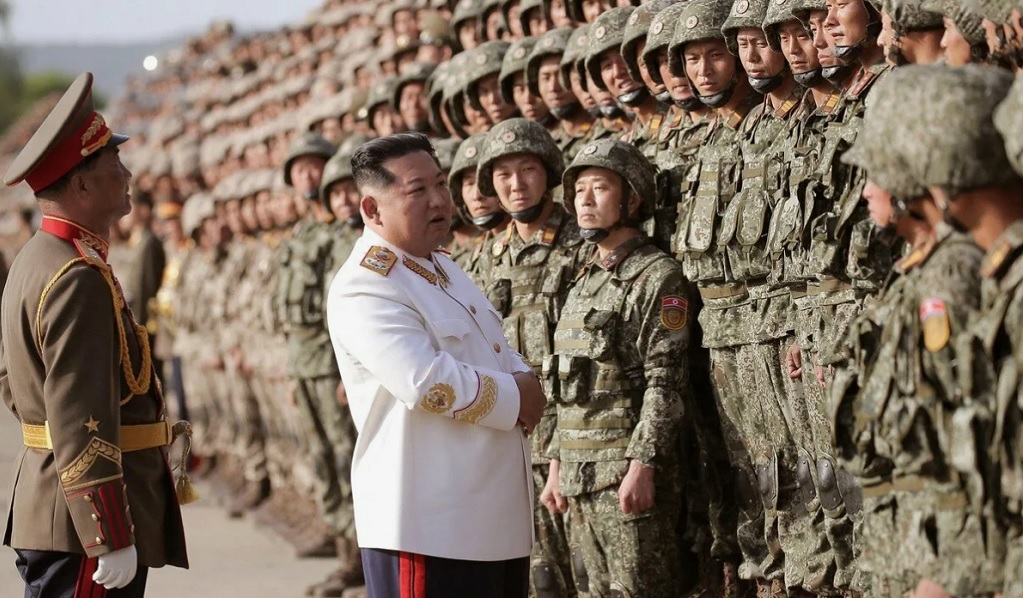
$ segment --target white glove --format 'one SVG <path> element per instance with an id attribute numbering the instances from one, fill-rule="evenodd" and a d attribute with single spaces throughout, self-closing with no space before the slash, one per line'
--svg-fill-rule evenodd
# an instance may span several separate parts
<path id="1" fill-rule="evenodd" d="M 92 578 L 95 583 L 103 586 L 108 590 L 118 589 L 127 586 L 136 576 L 138 563 L 136 547 L 132 545 L 125 548 L 99 556 L 97 569 Z"/>

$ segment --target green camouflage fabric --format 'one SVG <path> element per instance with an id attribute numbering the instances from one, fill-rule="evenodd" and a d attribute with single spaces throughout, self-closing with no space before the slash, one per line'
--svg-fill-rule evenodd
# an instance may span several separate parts
<path id="1" fill-rule="evenodd" d="M 447 111 L 454 123 L 458 126 L 464 127 L 468 125 L 465 119 L 464 108 L 461 95 L 464 90 L 465 76 L 468 69 L 468 63 L 472 56 L 473 51 L 464 51 L 455 55 L 449 63 L 447 79 L 443 88 L 440 108 Z"/>
<path id="2" fill-rule="evenodd" d="M 685 7 L 679 17 L 669 49 L 669 67 L 672 73 L 679 76 L 684 74 L 684 64 L 682 58 L 685 43 L 710 39 L 724 39 L 721 29 L 729 15 L 732 4 L 731 0 L 692 0 L 685 3 Z"/>
<path id="3" fill-rule="evenodd" d="M 529 55 L 526 68 L 527 77 L 527 83 L 533 95 L 539 96 L 539 70 L 544 58 L 551 56 L 563 56 L 568 48 L 568 42 L 573 30 L 566 27 L 550 29 L 540 37 Z"/>
<path id="4" fill-rule="evenodd" d="M 504 57 L 508 52 L 510 44 L 504 41 L 496 40 L 483 43 L 473 51 L 473 57 L 469 64 L 469 70 L 466 77 L 465 91 L 472 106 L 479 110 L 483 109 L 479 99 L 478 84 L 483 80 L 491 76 L 496 76 L 500 74 Z"/>
<path id="5" fill-rule="evenodd" d="M 677 263 L 641 236 L 628 240 L 603 262 L 592 261 L 579 275 L 568 296 L 554 335 L 554 354 L 544 363 L 544 374 L 557 406 L 557 437 L 548 454 L 561 460 L 560 485 L 571 506 L 570 535 L 581 551 L 591 596 L 674 596 L 679 584 L 679 541 L 675 534 L 681 497 L 678 434 L 689 396 L 686 360 L 691 324 L 687 310 L 694 293 Z M 616 494 L 632 459 L 655 466 L 655 505 L 640 517 L 622 515 Z"/>
<path id="6" fill-rule="evenodd" d="M 769 0 L 739 0 L 732 4 L 728 17 L 723 24 L 721 29 L 730 52 L 738 56 L 737 36 L 740 28 L 761 28 L 768 10 Z"/>
<path id="7" fill-rule="evenodd" d="M 455 154 L 460 144 L 459 140 L 451 139 L 433 139 L 432 143 L 442 172 L 448 173 L 452 167 Z"/>
<path id="8" fill-rule="evenodd" d="M 1018 3 L 1008 0 L 965 0 L 963 4 L 966 9 L 1000 26 L 1005 24 L 1009 21 L 1013 8 L 1018 8 Z"/>
<path id="9" fill-rule="evenodd" d="M 767 9 L 762 26 L 771 48 L 777 51 L 781 52 L 780 40 L 778 36 L 778 26 L 790 20 L 799 20 L 794 13 L 795 6 L 801 6 L 800 0 L 774 0 L 776 1 L 767 3 Z"/>
<path id="10" fill-rule="evenodd" d="M 317 156 L 321 157 L 325 160 L 329 160 L 334 154 L 336 150 L 335 146 L 320 135 L 312 132 L 307 132 L 297 137 L 290 147 L 283 168 L 283 174 L 285 185 L 292 186 L 291 173 L 291 167 L 295 160 L 304 156 Z"/>
<path id="11" fill-rule="evenodd" d="M 489 281 L 484 290 L 491 303 L 504 319 L 503 327 L 510 344 L 538 374 L 553 345 L 553 334 L 574 276 L 585 259 L 583 251 L 584 245 L 574 218 L 566 213 L 562 204 L 554 203 L 552 212 L 536 235 L 529 239 L 522 239 L 513 224 L 491 242 Z M 538 502 L 533 511 L 538 540 L 531 558 L 532 586 L 538 598 L 555 598 L 575 593 L 564 518 L 550 515 L 546 508 Z M 554 438 L 557 415 L 555 403 L 550 402 L 531 437 L 535 495 L 538 501 L 549 472 L 549 447 Z"/>
<path id="12" fill-rule="evenodd" d="M 413 62 L 405 66 L 401 76 L 397 78 L 389 101 L 392 107 L 396 110 L 399 108 L 401 95 L 404 87 L 410 83 L 421 83 L 426 84 L 437 67 L 433 64 L 420 62 Z"/>
<path id="13" fill-rule="evenodd" d="M 623 35 L 620 52 L 629 70 L 630 76 L 636 81 L 642 81 L 639 66 L 638 46 L 640 42 L 646 42 L 648 34 L 651 29 L 653 19 L 660 11 L 676 2 L 676 0 L 655 0 L 637 7 L 628 18 Z"/>
<path id="14" fill-rule="evenodd" d="M 962 381 L 964 396 L 994 407 L 994 420 L 1001 423 L 990 442 L 997 465 L 992 478 L 1004 507 L 1002 529 L 1007 534 L 1004 596 L 1023 596 L 1023 580 L 1019 575 L 1023 561 L 1023 447 L 1022 410 L 1018 401 L 1021 392 L 1020 357 L 1023 352 L 1023 258 L 1023 221 L 1015 221 L 993 244 L 987 253 L 981 266 L 981 309 L 970 322 L 968 335 L 960 340 L 960 347 L 971 347 L 974 365 Z"/>
<path id="15" fill-rule="evenodd" d="M 488 133 L 478 133 L 461 142 L 454 156 L 448 176 L 448 183 L 452 198 L 455 204 L 460 210 L 465 208 L 461 190 L 463 174 L 470 169 L 476 171 Z"/>
<path id="16" fill-rule="evenodd" d="M 464 24 L 468 21 L 472 21 L 479 28 L 478 21 L 483 9 L 483 4 L 482 0 L 459 0 L 454 9 L 451 20 L 452 28 L 456 31 Z"/>
<path id="17" fill-rule="evenodd" d="M 641 202 L 637 218 L 640 222 L 647 220 L 652 214 L 652 201 L 655 191 L 655 170 L 653 166 L 638 149 L 627 143 L 611 139 L 603 139 L 590 142 L 583 147 L 570 165 L 565 170 L 562 180 L 564 203 L 569 214 L 575 215 L 574 199 L 575 195 L 575 184 L 580 173 L 587 168 L 596 167 L 612 171 L 625 181 Z M 627 197 L 621 201 L 628 201 Z"/>
<path id="18" fill-rule="evenodd" d="M 1005 98 L 995 111 L 994 118 L 994 124 L 1004 141 L 1005 151 L 1009 161 L 1017 173 L 1023 177 L 1023 79 L 1017 78 Z"/>
<path id="19" fill-rule="evenodd" d="M 939 12 L 931 11 L 923 8 L 919 0 L 882 0 L 881 4 L 892 20 L 896 35 L 906 32 L 940 29 L 944 27 L 943 15 Z"/>
<path id="20" fill-rule="evenodd" d="M 384 77 L 376 82 L 370 92 L 369 97 L 364 107 L 366 114 L 366 119 L 372 122 L 374 111 L 382 105 L 392 105 L 398 80 L 396 77 Z"/>
<path id="21" fill-rule="evenodd" d="M 478 168 L 478 183 L 481 190 L 486 196 L 497 196 L 493 183 L 493 167 L 496 160 L 501 157 L 516 154 L 532 154 L 540 158 L 547 173 L 547 186 L 549 191 L 559 186 L 564 167 L 561 151 L 548 130 L 538 123 L 522 118 L 513 118 L 497 124 L 489 131 Z"/>
<path id="22" fill-rule="evenodd" d="M 586 85 L 586 79 L 583 65 L 585 61 L 588 43 L 589 25 L 582 25 L 571 31 L 561 61 L 561 82 L 563 87 L 571 88 L 570 72 L 573 68 L 580 76 L 584 89 Z"/>
<path id="23" fill-rule="evenodd" d="M 450 78 L 449 70 L 452 63 L 449 60 L 438 65 L 427 81 L 426 88 L 426 93 L 429 110 L 429 115 L 431 126 L 435 131 L 446 131 L 441 117 L 442 103 L 445 88 Z"/>
<path id="24" fill-rule="evenodd" d="M 921 577 L 933 580 L 953 595 L 989 595 L 1001 588 L 1004 553 L 996 520 L 985 520 L 990 493 L 982 472 L 991 471 L 986 452 L 976 448 L 989 446 L 994 427 L 990 403 L 964 400 L 958 383 L 965 355 L 959 355 L 954 338 L 965 330 L 968 314 L 980 306 L 980 267 L 983 253 L 966 237 L 941 224 L 934 249 L 918 248 L 895 268 L 901 275 L 852 325 L 848 339 L 849 367 L 841 367 L 829 391 L 839 461 L 863 482 L 864 510 L 860 535 L 864 548 L 858 564 L 863 571 L 898 587 L 914 587 Z M 821 479 L 821 501 L 827 501 L 828 491 Z"/>
<path id="25" fill-rule="evenodd" d="M 827 6 L 826 1 L 818 0 L 790 0 L 792 13 L 806 26 L 808 26 L 808 17 L 810 12 L 816 10 L 827 10 Z"/>
<path id="26" fill-rule="evenodd" d="M 674 34 L 675 27 L 685 7 L 686 2 L 677 2 L 670 5 L 656 13 L 651 20 L 642 58 L 645 62 L 651 78 L 658 83 L 664 83 L 661 77 L 657 61 L 659 50 L 670 47 Z"/>
<path id="27" fill-rule="evenodd" d="M 502 97 L 507 104 L 514 104 L 513 86 L 514 76 L 521 73 L 525 75 L 527 65 L 532 51 L 540 38 L 536 37 L 527 37 L 511 44 L 504 56 L 499 76 L 499 81 Z"/>
<path id="28" fill-rule="evenodd" d="M 351 158 L 354 152 L 339 152 L 328 160 L 324 168 L 320 188 L 320 197 L 327 207 L 329 212 L 329 197 L 330 187 L 336 183 L 353 178 L 351 162 Z"/>
<path id="29" fill-rule="evenodd" d="M 620 52 L 626 28 L 630 18 L 636 9 L 630 6 L 626 7 L 613 8 L 602 13 L 591 25 L 587 39 L 587 48 L 584 66 L 598 88 L 607 91 L 607 87 L 604 83 L 601 74 L 601 55 L 608 51 Z"/>
<path id="30" fill-rule="evenodd" d="M 955 0 L 922 0 L 920 6 L 922 10 L 939 13 L 953 21 L 960 34 L 972 45 L 982 45 L 986 47 L 986 39 L 982 24 L 983 18 L 967 9 L 962 2 Z"/>
<path id="31" fill-rule="evenodd" d="M 993 122 L 994 109 L 1006 95 L 1013 81 L 1011 73 L 996 67 L 972 65 L 956 68 L 940 65 L 909 65 L 895 70 L 877 86 L 924 91 L 929 93 L 917 103 L 920 109 L 909 112 L 904 125 L 913 136 L 893 139 L 893 149 L 902 156 L 912 176 L 924 187 L 941 187 L 950 190 L 952 197 L 959 192 L 983 186 L 1007 184 L 1018 179 L 1006 156 L 1004 143 Z M 936 123 L 947 123 L 939 133 Z"/>

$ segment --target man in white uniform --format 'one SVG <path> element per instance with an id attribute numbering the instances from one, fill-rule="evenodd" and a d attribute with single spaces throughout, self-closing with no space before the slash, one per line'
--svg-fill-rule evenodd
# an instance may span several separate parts
<path id="1" fill-rule="evenodd" d="M 464 273 L 437 248 L 446 240 L 454 206 L 429 139 L 419 133 L 403 133 L 367 142 L 352 157 L 353 174 L 360 191 L 366 230 L 330 287 L 327 306 L 328 325 L 358 434 L 352 469 L 356 524 L 370 598 L 524 598 L 527 592 L 528 558 L 533 543 L 531 462 L 527 435 L 539 421 L 546 400 L 538 381 L 503 335 L 500 316 Z"/>

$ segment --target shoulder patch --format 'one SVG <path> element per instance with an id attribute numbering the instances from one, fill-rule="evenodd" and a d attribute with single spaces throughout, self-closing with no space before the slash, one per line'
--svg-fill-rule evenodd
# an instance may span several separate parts
<path id="1" fill-rule="evenodd" d="M 368 251 L 360 263 L 362 267 L 377 273 L 383 276 L 387 276 L 397 261 L 397 256 L 390 250 L 384 247 L 378 246 L 372 246 Z"/>
<path id="2" fill-rule="evenodd" d="M 661 322 L 668 330 L 680 330 L 686 325 L 688 316 L 688 302 L 682 297 L 675 295 L 668 295 L 662 299 Z"/>
<path id="3" fill-rule="evenodd" d="M 946 304 L 943 300 L 935 298 L 928 298 L 921 301 L 920 316 L 925 346 L 928 351 L 935 352 L 939 351 L 947 345 L 950 337 L 950 326 Z"/>

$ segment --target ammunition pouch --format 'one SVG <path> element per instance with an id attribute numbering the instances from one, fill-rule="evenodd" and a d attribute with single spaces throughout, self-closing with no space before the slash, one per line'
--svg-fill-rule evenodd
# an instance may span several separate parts
<path id="1" fill-rule="evenodd" d="M 837 469 L 830 457 L 821 457 L 816 461 L 818 488 L 822 507 L 827 511 L 837 511 L 844 503 L 839 483 Z"/>
<path id="2" fill-rule="evenodd" d="M 572 570 L 577 592 L 585 593 L 589 593 L 589 584 L 588 573 L 580 550 L 572 550 Z"/>
<path id="3" fill-rule="evenodd" d="M 779 491 L 778 472 L 778 461 L 777 454 L 774 454 L 768 462 L 757 466 L 757 473 L 758 487 L 761 499 L 765 509 L 769 511 L 776 511 Z"/>
<path id="4" fill-rule="evenodd" d="M 533 588 L 536 598 L 560 598 L 561 594 L 561 589 L 565 584 L 560 578 L 560 572 L 557 567 L 545 562 L 533 563 L 531 570 Z"/>
<path id="5" fill-rule="evenodd" d="M 797 459 L 796 478 L 798 495 L 801 503 L 809 510 L 813 502 L 817 497 L 817 491 L 814 483 L 813 474 L 811 467 L 812 458 L 805 451 L 801 450 Z"/>

